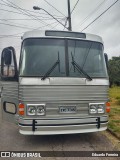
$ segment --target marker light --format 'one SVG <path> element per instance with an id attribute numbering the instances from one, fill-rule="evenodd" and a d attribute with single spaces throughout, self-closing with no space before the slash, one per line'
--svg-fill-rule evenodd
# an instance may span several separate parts
<path id="1" fill-rule="evenodd" d="M 24 104 L 20 103 L 19 106 L 19 115 L 24 115 Z"/>
<path id="2" fill-rule="evenodd" d="M 110 111 L 110 102 L 106 102 L 106 112 L 109 113 Z"/>

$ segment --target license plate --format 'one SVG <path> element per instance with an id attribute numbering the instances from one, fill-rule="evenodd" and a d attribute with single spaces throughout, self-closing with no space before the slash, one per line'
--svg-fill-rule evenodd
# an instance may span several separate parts
<path id="1" fill-rule="evenodd" d="M 76 106 L 60 106 L 59 109 L 59 113 L 76 113 Z"/>

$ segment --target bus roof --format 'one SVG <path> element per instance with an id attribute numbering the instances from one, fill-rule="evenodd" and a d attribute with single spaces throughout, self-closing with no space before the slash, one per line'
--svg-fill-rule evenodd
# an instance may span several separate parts
<path id="1" fill-rule="evenodd" d="M 43 30 L 45 31 L 41 30 L 34 30 L 36 31 L 31 31 L 25 32 L 22 38 L 22 40 L 29 38 L 40 38 L 44 37 L 55 38 L 68 38 L 77 39 L 81 39 L 85 40 L 94 41 L 98 42 L 103 43 L 102 38 L 100 36 L 92 34 L 79 32 L 64 31 L 52 30 Z"/>

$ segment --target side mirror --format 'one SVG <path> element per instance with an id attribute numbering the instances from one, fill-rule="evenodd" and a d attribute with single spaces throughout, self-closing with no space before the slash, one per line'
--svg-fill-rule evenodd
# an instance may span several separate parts
<path id="1" fill-rule="evenodd" d="M 13 47 L 6 47 L 8 48 L 4 48 L 1 55 L 1 79 L 4 80 L 9 80 L 13 81 L 14 79 L 14 81 L 18 80 L 17 64 L 16 58 L 15 51 Z"/>
<path id="2" fill-rule="evenodd" d="M 108 71 L 108 57 L 107 53 L 104 53 L 105 60 L 107 69 Z"/>
<path id="3" fill-rule="evenodd" d="M 7 66 L 11 65 L 12 61 L 12 53 L 10 49 L 8 48 L 6 49 L 4 49 L 3 52 L 3 57 L 5 65 L 7 65 Z"/>
<path id="4" fill-rule="evenodd" d="M 5 112 L 12 114 L 16 114 L 17 110 L 16 105 L 12 103 L 6 102 L 3 103 L 3 108 Z"/>

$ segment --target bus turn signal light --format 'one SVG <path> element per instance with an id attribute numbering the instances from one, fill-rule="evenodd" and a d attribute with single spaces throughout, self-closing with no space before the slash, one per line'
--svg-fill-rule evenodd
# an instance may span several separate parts
<path id="1" fill-rule="evenodd" d="M 106 112 L 109 113 L 110 111 L 110 102 L 106 102 Z"/>
<path id="2" fill-rule="evenodd" d="M 24 115 L 24 104 L 20 103 L 19 106 L 19 115 Z"/>

